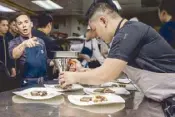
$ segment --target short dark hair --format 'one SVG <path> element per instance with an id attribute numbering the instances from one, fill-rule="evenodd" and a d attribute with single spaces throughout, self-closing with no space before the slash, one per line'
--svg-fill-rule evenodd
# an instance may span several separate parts
<path id="1" fill-rule="evenodd" d="M 16 20 L 19 16 L 24 15 L 28 17 L 30 20 L 30 16 L 27 14 L 23 12 L 20 12 L 16 14 L 13 19 L 14 19 L 15 22 Z"/>
<path id="2" fill-rule="evenodd" d="M 48 24 L 53 22 L 53 17 L 49 14 L 42 14 L 38 16 L 38 26 L 39 28 L 43 28 L 47 26 Z"/>
<path id="3" fill-rule="evenodd" d="M 96 12 L 100 11 L 104 12 L 109 11 L 109 13 L 117 13 L 116 9 L 115 9 L 110 5 L 107 3 L 98 3 L 94 5 L 89 12 L 86 17 L 88 18 L 85 20 L 89 21 L 89 19 L 91 19 L 94 15 Z"/>
<path id="4" fill-rule="evenodd" d="M 101 4 L 102 6 L 102 4 L 106 6 L 106 8 L 107 8 L 114 11 L 119 12 L 118 8 L 116 6 L 112 0 L 94 0 L 94 1 L 89 8 L 85 15 L 85 20 L 88 21 L 93 15 L 100 6 Z"/>
<path id="5" fill-rule="evenodd" d="M 175 0 L 162 0 L 159 6 L 160 11 L 164 11 L 163 10 L 167 11 L 167 12 L 170 16 L 171 14 L 173 18 L 175 15 Z"/>
<path id="6" fill-rule="evenodd" d="M 9 23 L 10 24 L 13 22 L 15 22 L 15 17 L 14 16 L 10 18 Z"/>
<path id="7" fill-rule="evenodd" d="M 4 20 L 7 20 L 8 22 L 8 18 L 3 16 L 0 16 L 0 22 Z"/>

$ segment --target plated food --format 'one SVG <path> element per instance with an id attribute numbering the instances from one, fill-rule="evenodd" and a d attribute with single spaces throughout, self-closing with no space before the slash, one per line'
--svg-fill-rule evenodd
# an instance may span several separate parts
<path id="1" fill-rule="evenodd" d="M 80 85 L 78 84 L 67 85 L 66 87 L 61 86 L 63 85 L 57 84 L 45 84 L 43 85 L 47 88 L 50 88 L 56 91 L 62 92 L 71 91 L 76 91 L 82 89 L 84 88 Z"/>
<path id="2" fill-rule="evenodd" d="M 22 97 L 27 99 L 38 100 L 50 99 L 57 96 L 61 95 L 63 93 L 60 93 L 51 89 L 47 88 L 43 88 L 40 87 L 36 88 L 31 88 L 20 91 L 12 92 L 15 94 Z"/>
<path id="3" fill-rule="evenodd" d="M 56 87 L 54 88 L 61 88 L 65 90 L 71 90 L 72 89 L 72 85 L 68 85 L 64 87 L 64 86 L 59 84 L 54 86 Z"/>
<path id="4" fill-rule="evenodd" d="M 47 91 L 31 91 L 31 96 L 47 96 L 48 92 L 47 94 Z"/>
<path id="5" fill-rule="evenodd" d="M 98 88 L 100 89 L 95 89 L 94 92 L 105 93 L 115 93 L 115 91 L 109 88 Z"/>
<path id="6" fill-rule="evenodd" d="M 121 88 L 125 88 L 126 90 L 133 91 L 137 91 L 139 88 L 134 84 L 129 83 L 131 84 L 120 83 L 112 82 L 106 82 L 108 83 L 101 84 L 100 87 L 104 88 L 109 87 L 113 88 L 116 87 Z"/>
<path id="7" fill-rule="evenodd" d="M 120 87 L 109 87 L 107 88 L 85 88 L 83 89 L 86 94 L 106 94 L 104 93 L 113 94 L 124 95 L 128 95 L 131 93 L 124 88 Z"/>
<path id="8" fill-rule="evenodd" d="M 126 84 L 123 84 L 119 83 L 119 87 L 121 87 L 126 88 Z"/>
<path id="9" fill-rule="evenodd" d="M 100 102 L 107 101 L 107 98 L 104 96 L 98 95 L 94 97 L 83 97 L 79 100 L 82 102 L 88 102 L 93 101 L 95 103 Z"/>
<path id="10" fill-rule="evenodd" d="M 121 103 L 125 103 L 125 100 L 121 97 L 117 95 L 111 94 L 101 94 L 99 95 L 69 95 L 68 98 L 70 102 L 76 105 L 83 106 L 97 105 L 101 105 L 102 103 L 102 105 L 106 104 Z"/>

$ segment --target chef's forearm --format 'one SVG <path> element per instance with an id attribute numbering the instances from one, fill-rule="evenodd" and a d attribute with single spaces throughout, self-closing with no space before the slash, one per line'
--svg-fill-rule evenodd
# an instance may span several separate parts
<path id="1" fill-rule="evenodd" d="M 12 52 L 12 55 L 14 59 L 16 59 L 20 58 L 23 53 L 25 49 L 25 46 L 22 42 L 21 44 L 14 48 Z"/>
<path id="2" fill-rule="evenodd" d="M 83 72 L 75 73 L 75 77 L 78 83 L 83 84 L 95 85 L 99 85 L 112 80 L 114 79 L 107 74 L 109 73 L 104 72 L 101 67 L 97 68 L 96 69 L 85 72 Z"/>

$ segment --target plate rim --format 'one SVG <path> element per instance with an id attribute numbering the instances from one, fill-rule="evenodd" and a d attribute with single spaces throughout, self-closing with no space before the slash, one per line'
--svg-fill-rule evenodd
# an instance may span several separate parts
<path id="1" fill-rule="evenodd" d="M 119 98 L 123 101 L 121 102 L 119 102 L 115 101 L 117 102 L 112 101 L 114 102 L 100 103 L 92 103 L 90 104 L 86 103 L 88 104 L 84 104 L 80 103 L 82 104 L 78 103 L 74 103 L 71 98 L 71 97 L 80 96 L 85 97 L 96 96 L 93 94 L 91 95 L 68 95 L 68 99 L 70 103 L 80 106 L 88 106 L 99 105 L 103 105 L 112 104 L 117 103 L 115 104 L 120 103 L 125 103 L 125 101 L 121 96 L 112 94 L 107 94 L 109 95 L 105 94 L 101 94 L 101 96 L 114 96 Z"/>
<path id="2" fill-rule="evenodd" d="M 84 88 L 82 85 L 78 84 L 74 84 L 72 85 L 76 85 L 80 87 L 81 88 L 67 90 L 62 90 L 64 89 L 58 88 L 59 89 L 52 87 L 46 87 L 50 85 L 50 86 L 53 85 L 53 86 L 58 84 L 44 84 L 45 89 L 46 88 L 50 88 L 56 90 L 54 91 L 62 92 L 66 92 L 73 91 L 80 90 Z"/>
<path id="3" fill-rule="evenodd" d="M 116 90 L 115 93 L 99 93 L 100 94 L 130 95 L 131 93 L 126 88 L 123 88 L 123 87 L 111 87 L 111 88 L 109 87 L 108 88 L 113 89 L 116 88 L 117 89 L 117 88 L 124 89 L 127 93 L 124 94 L 117 94 Z M 95 94 L 95 92 L 90 92 L 90 91 L 87 91 L 87 89 L 92 89 L 93 90 L 94 89 L 95 90 L 95 89 L 100 89 L 100 88 L 83 88 L 83 90 L 85 93 L 88 93 L 88 94 Z M 103 88 L 103 87 L 102 87 Z M 98 93 L 98 92 L 97 93 Z"/>
<path id="4" fill-rule="evenodd" d="M 62 93 L 52 90 L 48 88 L 42 87 L 31 87 L 33 88 L 28 88 L 20 91 L 16 91 L 12 92 L 14 94 L 18 96 L 20 96 L 27 99 L 36 100 L 45 100 L 53 98 L 57 96 L 61 96 L 62 94 Z M 26 90 L 26 93 L 29 89 L 29 91 L 32 90 L 30 91 L 35 90 L 40 90 L 38 89 L 42 90 L 40 89 L 48 91 L 49 90 L 53 93 L 54 91 L 54 95 L 46 97 L 40 98 L 34 98 L 36 97 L 32 98 L 27 96 L 25 96 L 19 93 L 24 93 Z"/>

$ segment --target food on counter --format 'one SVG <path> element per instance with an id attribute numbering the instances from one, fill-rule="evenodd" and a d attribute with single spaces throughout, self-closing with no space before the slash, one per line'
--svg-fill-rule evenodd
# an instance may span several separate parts
<path id="1" fill-rule="evenodd" d="M 46 96 L 47 95 L 47 91 L 32 91 L 31 94 L 33 96 Z"/>
<path id="2" fill-rule="evenodd" d="M 100 96 L 95 96 L 95 99 L 92 101 L 96 103 L 99 102 L 107 101 L 107 98 L 104 96 L 102 96 L 98 95 Z"/>
<path id="3" fill-rule="evenodd" d="M 88 102 L 93 101 L 95 103 L 107 101 L 107 98 L 104 96 L 103 96 L 97 95 L 99 96 L 91 97 L 83 97 L 79 100 L 82 102 Z"/>
<path id="4" fill-rule="evenodd" d="M 92 97 L 84 97 L 79 100 L 82 102 L 88 102 L 92 101 Z"/>
<path id="5" fill-rule="evenodd" d="M 94 92 L 105 93 L 115 93 L 115 91 L 114 91 L 109 88 L 101 88 L 94 90 Z"/>
<path id="6" fill-rule="evenodd" d="M 61 88 L 65 90 L 67 90 L 72 89 L 72 85 L 68 85 L 64 86 L 59 84 L 60 85 L 56 85 L 55 88 Z"/>
<path id="7" fill-rule="evenodd" d="M 121 87 L 125 88 L 126 86 L 126 84 L 119 84 L 119 87 Z"/>

